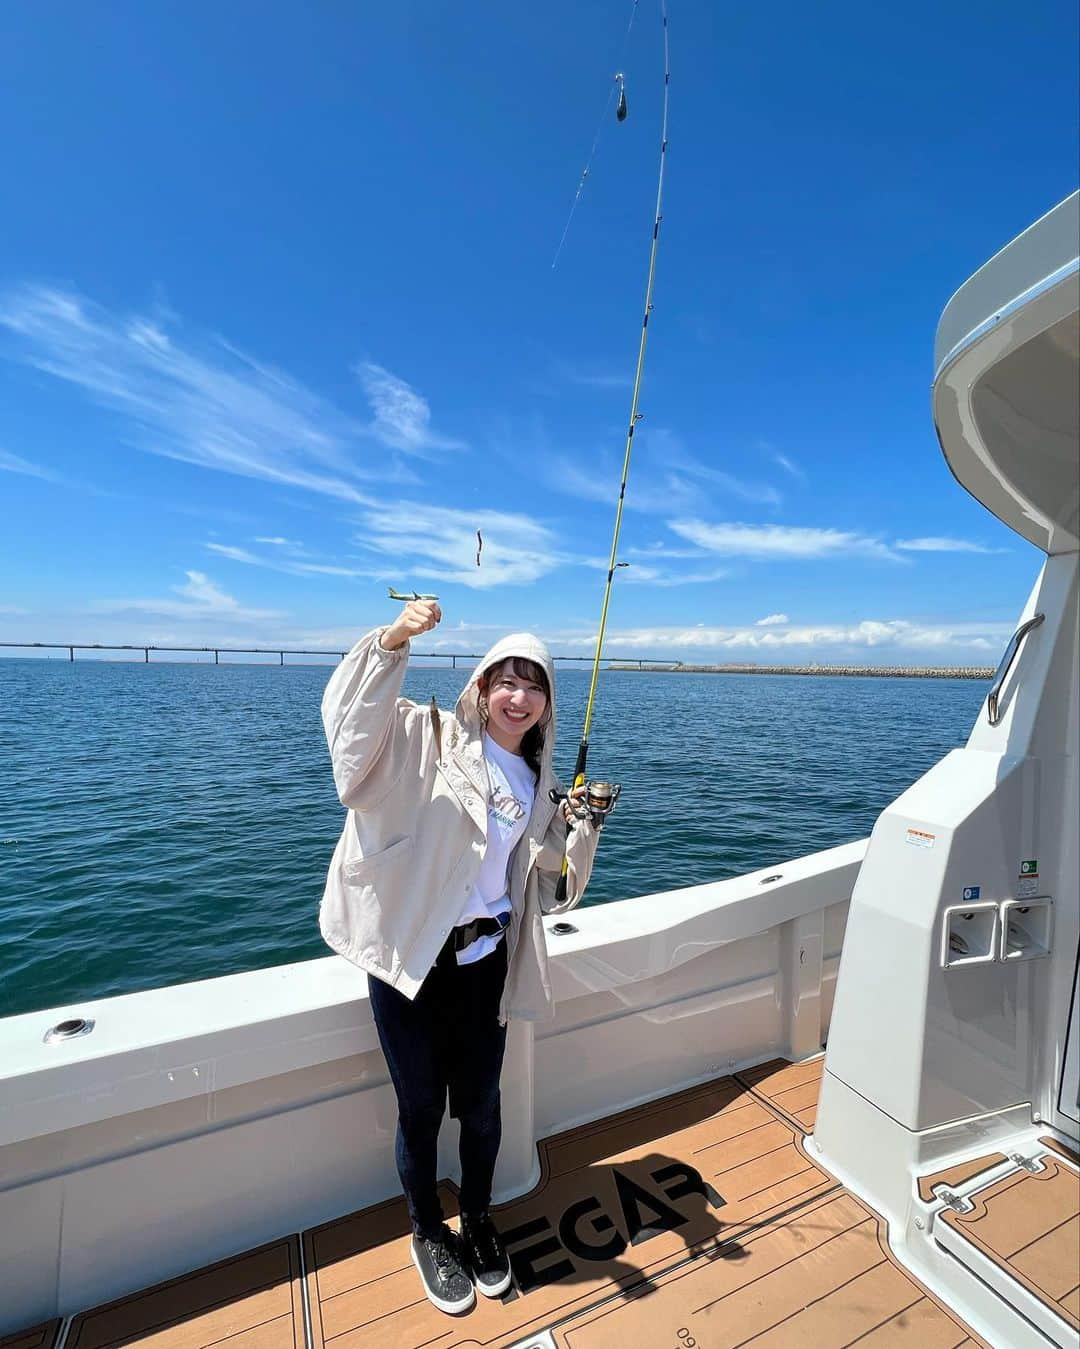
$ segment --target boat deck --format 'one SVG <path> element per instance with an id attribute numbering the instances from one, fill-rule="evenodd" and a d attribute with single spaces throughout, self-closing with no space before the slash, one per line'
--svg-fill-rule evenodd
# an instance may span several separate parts
<path id="1" fill-rule="evenodd" d="M 940 1219 L 1074 1329 L 1080 1329 L 1080 1187 L 1076 1167 L 1077 1156 L 1051 1138 L 1039 1140 L 1050 1152 L 1044 1155 L 1039 1172 L 1020 1169 L 967 1192 L 972 1207 L 970 1212 L 942 1211 Z"/>
<path id="2" fill-rule="evenodd" d="M 985 1344 L 896 1262 L 888 1248 L 884 1221 L 811 1160 L 801 1135 L 812 1126 L 822 1067 L 821 1059 L 801 1064 L 775 1062 L 618 1113 L 541 1141 L 541 1180 L 533 1192 L 495 1211 L 512 1259 L 514 1284 L 502 1300 L 478 1299 L 474 1310 L 456 1319 L 437 1312 L 422 1295 L 409 1255 L 408 1221 L 401 1198 L 379 1204 L 73 1317 L 63 1349 L 210 1349 L 358 1349 L 517 1345 L 547 1329 L 557 1349 L 721 1346 L 915 1346 L 932 1349 Z M 55 1323 L 0 1340 L 0 1349 L 55 1349 L 59 1327 Z M 446 1212 L 455 1212 L 454 1188 L 445 1187 Z"/>

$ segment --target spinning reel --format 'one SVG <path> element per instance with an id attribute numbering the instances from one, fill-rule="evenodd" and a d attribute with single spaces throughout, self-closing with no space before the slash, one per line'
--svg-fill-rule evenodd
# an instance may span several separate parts
<path id="1" fill-rule="evenodd" d="M 622 789 L 621 785 L 603 781 L 591 781 L 586 783 L 585 799 L 583 803 L 577 802 L 566 793 L 552 788 L 549 794 L 552 801 L 557 805 L 566 802 L 574 816 L 580 820 L 590 819 L 594 829 L 601 830 L 606 819 L 613 811 Z"/>

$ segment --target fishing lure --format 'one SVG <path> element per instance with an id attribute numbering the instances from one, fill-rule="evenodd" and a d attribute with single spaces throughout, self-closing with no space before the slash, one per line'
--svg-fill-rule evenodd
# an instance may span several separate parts
<path id="1" fill-rule="evenodd" d="M 419 601 L 438 601 L 438 596 L 434 594 L 427 594 L 415 592 L 400 592 L 389 586 L 388 591 L 389 598 L 396 601 L 408 602 Z"/>

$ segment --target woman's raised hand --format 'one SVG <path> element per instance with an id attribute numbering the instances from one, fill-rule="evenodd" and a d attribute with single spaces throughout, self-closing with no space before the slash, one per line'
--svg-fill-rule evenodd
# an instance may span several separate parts
<path id="1" fill-rule="evenodd" d="M 441 620 L 442 616 L 439 604 L 433 600 L 414 600 L 407 603 L 396 620 L 383 631 L 380 640 L 384 649 L 393 650 L 400 648 L 407 641 L 435 628 Z"/>

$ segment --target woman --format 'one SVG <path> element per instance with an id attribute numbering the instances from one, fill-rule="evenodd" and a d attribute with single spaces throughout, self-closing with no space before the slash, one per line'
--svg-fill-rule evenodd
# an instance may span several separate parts
<path id="1" fill-rule="evenodd" d="M 412 1256 L 431 1302 L 445 1312 L 466 1312 L 475 1302 L 474 1284 L 487 1297 L 499 1296 L 510 1286 L 509 1262 L 488 1211 L 501 1130 L 499 1085 L 508 1018 L 537 1019 L 554 1014 L 541 913 L 554 911 L 556 885 L 566 857 L 568 889 L 560 911 L 578 904 L 588 879 L 598 838 L 592 824 L 550 800 L 555 723 L 553 662 L 544 644 L 527 633 L 504 638 L 484 658 L 465 687 L 453 716 L 399 697 L 411 639 L 433 629 L 442 618 L 436 601 L 410 601 L 393 624 L 364 636 L 327 683 L 322 710 L 338 793 L 349 813 L 330 868 L 320 914 L 320 928 L 330 947 L 367 971 L 371 1009 L 399 1103 L 396 1161 L 413 1228 Z M 437 1141 L 448 1092 L 451 1114 L 460 1121 L 460 1236 L 445 1225 L 436 1186 Z"/>

